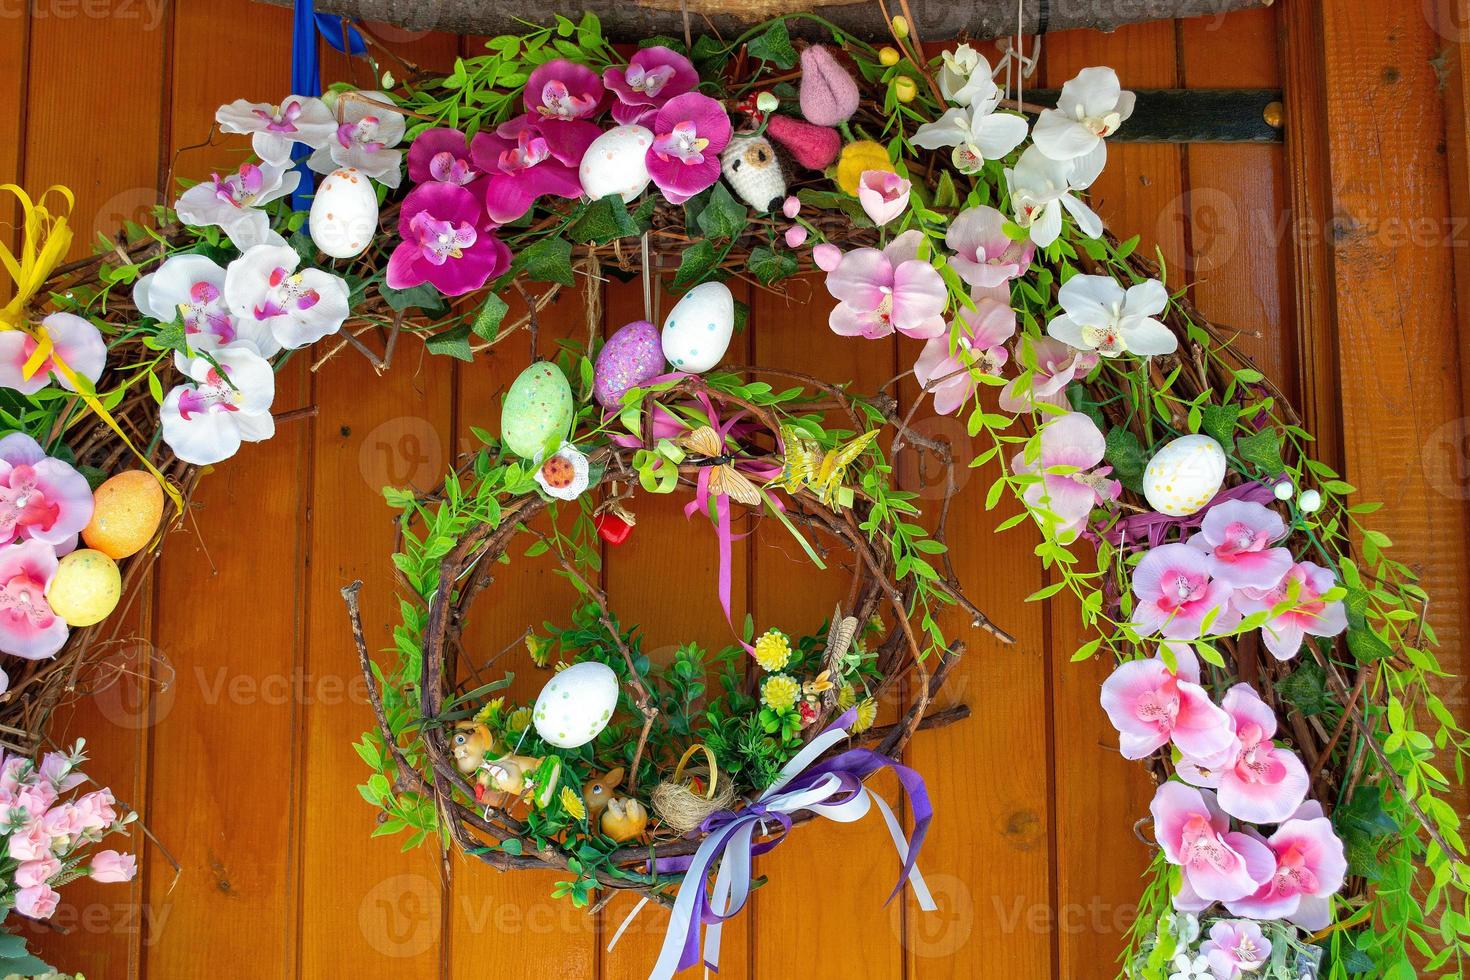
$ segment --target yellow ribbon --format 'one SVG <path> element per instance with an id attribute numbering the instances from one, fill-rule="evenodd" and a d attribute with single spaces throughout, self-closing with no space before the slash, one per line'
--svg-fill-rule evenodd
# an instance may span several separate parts
<path id="1" fill-rule="evenodd" d="M 97 397 L 89 381 L 81 377 L 56 353 L 52 339 L 43 326 L 31 322 L 27 314 L 32 302 L 68 251 L 74 235 L 67 220 L 76 203 L 71 189 L 61 185 L 52 186 L 35 202 L 19 185 L 0 184 L 0 192 L 8 192 L 18 200 L 23 213 L 23 237 L 19 256 L 0 242 L 0 262 L 14 282 L 15 294 L 0 311 L 0 330 L 21 330 L 38 344 L 21 370 L 24 378 L 31 379 L 49 359 L 58 373 L 79 395 L 89 410 L 111 428 L 157 480 L 179 511 L 184 508 L 181 494 L 132 442 L 115 419 Z M 46 202 L 54 194 L 63 199 L 65 208 L 48 208 Z"/>

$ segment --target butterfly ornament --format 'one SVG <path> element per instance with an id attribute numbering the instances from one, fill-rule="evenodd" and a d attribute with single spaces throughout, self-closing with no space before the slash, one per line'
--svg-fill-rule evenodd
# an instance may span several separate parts
<path id="1" fill-rule="evenodd" d="M 843 483 L 848 468 L 875 440 L 880 430 L 875 429 L 862 434 L 845 445 L 824 451 L 817 443 L 790 424 L 781 427 L 785 456 L 781 473 L 773 482 L 793 494 L 805 486 L 828 507 L 851 507 L 855 493 Z"/>
<path id="2" fill-rule="evenodd" d="M 735 457 L 726 451 L 723 438 L 710 425 L 701 425 L 677 439 L 677 444 L 690 454 L 689 462 L 697 467 L 710 467 L 709 491 L 717 496 L 724 495 L 748 507 L 759 506 L 762 501 L 760 488 L 734 466 Z"/>

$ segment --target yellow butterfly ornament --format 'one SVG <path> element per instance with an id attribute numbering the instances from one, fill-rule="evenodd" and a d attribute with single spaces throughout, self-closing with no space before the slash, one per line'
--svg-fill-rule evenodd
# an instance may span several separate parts
<path id="1" fill-rule="evenodd" d="M 782 471 L 775 481 L 789 492 L 794 493 L 806 486 L 827 506 L 851 507 L 854 498 L 853 490 L 842 484 L 847 469 L 875 440 L 881 430 L 876 429 L 866 432 L 845 445 L 824 452 L 818 444 L 792 425 L 783 425 L 781 429 L 785 452 Z"/>
<path id="2" fill-rule="evenodd" d="M 760 506 L 762 500 L 759 488 L 747 477 L 736 469 L 720 435 L 710 425 L 702 425 L 675 440 L 678 445 L 698 458 L 691 460 L 695 466 L 710 467 L 709 491 L 716 496 L 725 495 L 748 507 Z"/>

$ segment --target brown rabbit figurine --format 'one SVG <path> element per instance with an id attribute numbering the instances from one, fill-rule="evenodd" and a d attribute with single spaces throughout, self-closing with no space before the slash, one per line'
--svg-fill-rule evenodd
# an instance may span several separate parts
<path id="1" fill-rule="evenodd" d="M 624 767 L 618 767 L 601 776 L 589 780 L 583 784 L 582 793 L 588 816 L 589 824 L 595 823 L 599 818 L 613 796 L 616 787 L 623 779 L 625 772 Z"/>

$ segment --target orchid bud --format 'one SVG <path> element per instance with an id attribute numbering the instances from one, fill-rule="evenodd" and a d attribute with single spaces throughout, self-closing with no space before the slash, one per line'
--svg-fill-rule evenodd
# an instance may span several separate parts
<path id="1" fill-rule="evenodd" d="M 1320 493 L 1315 490 L 1306 490 L 1298 497 L 1298 506 L 1302 513 L 1307 514 L 1314 513 L 1320 509 L 1322 503 Z"/>
<path id="2" fill-rule="evenodd" d="M 892 18 L 892 28 L 894 36 L 899 40 L 903 40 L 907 38 L 909 34 L 909 25 L 907 19 L 900 15 Z"/>
<path id="3" fill-rule="evenodd" d="M 775 111 L 778 107 L 780 103 L 778 97 L 771 92 L 767 91 L 763 91 L 756 97 L 756 107 L 760 112 L 767 113 Z"/>
<path id="4" fill-rule="evenodd" d="M 899 51 L 891 46 L 884 46 L 879 51 L 879 60 L 882 65 L 886 67 L 891 67 L 897 64 L 901 57 Z"/>
<path id="5" fill-rule="evenodd" d="M 852 116 L 858 108 L 860 95 L 855 81 L 824 45 L 813 45 L 802 52 L 801 59 L 803 72 L 799 87 L 799 101 L 803 116 L 814 125 L 829 127 L 840 125 Z"/>
<path id="6" fill-rule="evenodd" d="M 1293 496 L 1295 489 L 1290 480 L 1283 480 L 1276 485 L 1273 492 L 1276 499 L 1282 501 L 1288 500 Z"/>

